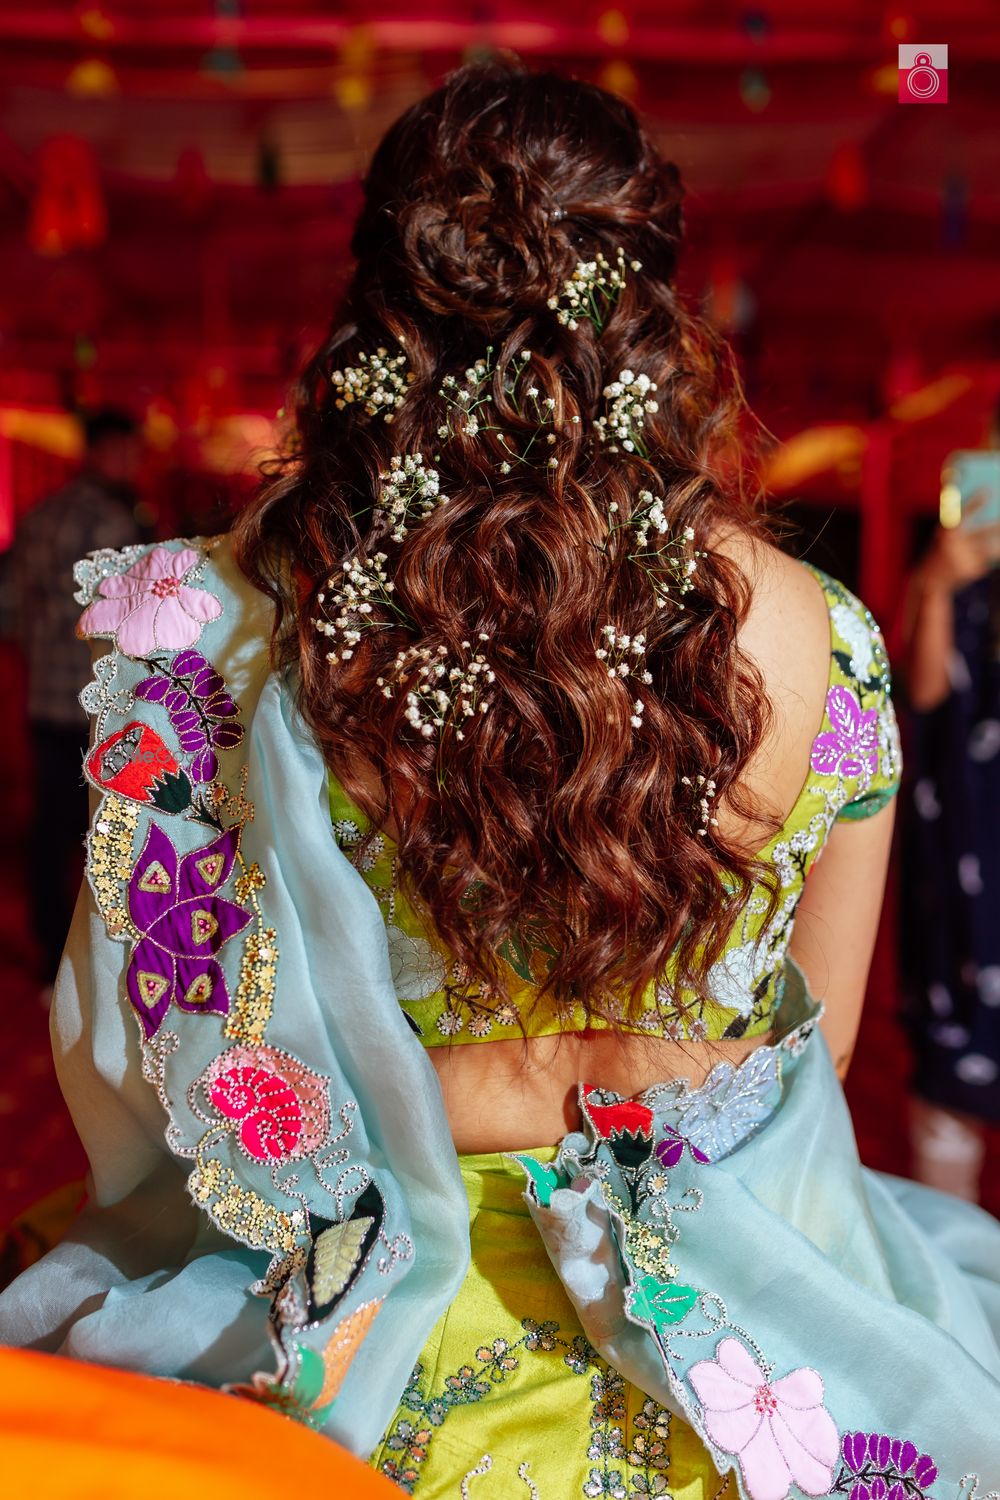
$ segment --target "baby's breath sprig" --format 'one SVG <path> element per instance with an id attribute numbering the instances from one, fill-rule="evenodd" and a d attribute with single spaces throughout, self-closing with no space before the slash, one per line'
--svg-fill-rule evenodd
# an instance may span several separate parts
<path id="1" fill-rule="evenodd" d="M 374 522 L 384 531 L 389 531 L 394 542 L 402 541 L 413 524 L 428 517 L 438 505 L 446 504 L 448 497 L 440 493 L 440 478 L 437 470 L 424 464 L 423 454 L 418 453 L 404 456 L 394 455 L 390 460 L 389 470 L 378 475 L 384 488 L 374 511 Z"/>
<path id="2" fill-rule="evenodd" d="M 546 448 L 554 446 L 557 440 L 554 424 L 555 397 L 542 397 L 539 387 L 531 381 L 531 350 L 525 348 L 504 375 L 504 393 L 519 416 L 533 422 L 535 428 L 520 451 L 512 445 L 509 434 L 494 418 L 491 387 L 496 367 L 493 345 L 487 347 L 486 357 L 465 370 L 464 381 L 453 375 L 446 376 L 439 393 L 449 408 L 448 420 L 438 427 L 438 436 L 444 441 L 458 433 L 474 438 L 489 432 L 495 433 L 507 456 L 499 464 L 500 475 L 508 475 L 515 464 L 526 464 L 532 461 L 532 450 L 544 435 Z M 551 455 L 547 461 L 550 468 L 558 467 L 558 459 Z M 575 415 L 570 421 L 579 423 L 579 416 Z"/>
<path id="3" fill-rule="evenodd" d="M 387 553 L 379 551 L 369 558 L 350 558 L 345 562 L 342 573 L 328 579 L 325 589 L 317 594 L 317 603 L 326 608 L 333 618 L 314 618 L 313 623 L 318 632 L 334 642 L 337 648 L 327 651 L 327 661 L 334 662 L 350 660 L 365 631 L 388 628 L 394 624 L 405 623 L 405 616 L 392 597 L 396 587 L 386 572 Z M 388 612 L 396 618 L 388 620 L 379 618 L 377 613 Z"/>
<path id="4" fill-rule="evenodd" d="M 694 779 L 687 776 L 681 777 L 681 785 L 690 788 L 694 795 L 701 827 L 696 830 L 698 836 L 706 837 L 710 828 L 718 826 L 718 819 L 712 815 L 711 806 L 717 790 L 715 780 L 698 774 Z"/>
<path id="5" fill-rule="evenodd" d="M 456 740 L 464 740 L 466 721 L 487 712 L 492 700 L 485 691 L 495 680 L 495 675 L 482 651 L 476 648 L 465 665 L 448 665 L 448 647 L 442 644 L 434 650 L 425 645 L 406 648 L 398 653 L 387 676 L 379 676 L 375 681 L 385 697 L 393 698 L 397 683 L 410 683 L 406 690 L 404 718 L 422 738 L 442 736 L 448 728 L 454 729 Z M 464 651 L 473 651 L 472 641 L 464 640 L 461 644 Z M 477 641 L 488 642 L 489 636 L 480 632 Z"/>
<path id="6" fill-rule="evenodd" d="M 646 636 L 641 632 L 633 636 L 618 631 L 615 626 L 606 623 L 601 630 L 602 643 L 595 651 L 596 658 L 606 666 L 609 677 L 623 679 L 634 677 L 647 686 L 653 682 L 652 674 L 645 668 L 640 668 L 646 649 Z M 645 704 L 642 699 L 636 698 L 633 703 L 630 721 L 634 728 L 641 727 Z"/>
<path id="7" fill-rule="evenodd" d="M 595 420 L 595 430 L 600 441 L 606 443 L 610 452 L 617 452 L 621 449 L 646 458 L 647 450 L 642 436 L 646 415 L 658 411 L 658 404 L 650 395 L 657 390 L 657 384 L 644 374 L 624 369 L 617 378 L 604 388 L 603 394 L 609 405 L 607 413 Z"/>
<path id="8" fill-rule="evenodd" d="M 552 396 L 544 397 L 532 379 L 530 368 L 531 350 L 521 350 L 520 360 L 505 381 L 505 394 L 519 416 L 535 423 L 535 428 L 521 452 L 515 452 L 511 447 L 506 434 L 500 431 L 502 445 L 509 451 L 514 462 L 526 464 L 531 461 L 531 450 L 544 434 L 546 448 L 554 446 L 558 440 L 554 426 L 556 401 Z M 510 461 L 504 460 L 500 465 L 500 473 L 509 473 L 512 466 Z M 556 468 L 559 460 L 551 454 L 547 462 L 548 468 Z M 578 423 L 580 417 L 574 416 L 571 421 Z"/>
<path id="9" fill-rule="evenodd" d="M 618 247 L 614 266 L 609 262 L 602 252 L 597 252 L 594 261 L 579 261 L 569 279 L 564 281 L 561 293 L 548 299 L 548 307 L 557 313 L 557 322 L 573 330 L 577 329 L 581 319 L 592 323 L 598 334 L 602 332 L 626 282 L 626 261 L 624 249 Z M 632 271 L 637 272 L 641 269 L 641 262 L 633 259 L 629 264 Z"/>
<path id="10" fill-rule="evenodd" d="M 335 370 L 329 377 L 335 393 L 335 407 L 339 410 L 356 403 L 363 403 L 366 414 L 370 416 L 381 414 L 388 424 L 394 420 L 394 412 L 402 403 L 415 377 L 413 373 L 406 371 L 406 354 L 390 357 L 386 348 L 381 345 L 372 356 L 360 352 L 358 365 Z"/>
<path id="11" fill-rule="evenodd" d="M 634 636 L 620 632 L 612 624 L 605 624 L 600 632 L 604 642 L 595 651 L 596 658 L 605 664 L 609 676 L 623 678 L 636 674 L 636 667 L 646 651 L 646 638 L 644 633 L 639 633 Z M 639 678 L 645 684 L 652 683 L 652 675 L 644 669 Z"/>
<path id="12" fill-rule="evenodd" d="M 672 533 L 664 508 L 664 501 L 648 489 L 638 491 L 637 502 L 626 521 L 617 522 L 618 504 L 614 501 L 608 506 L 612 517 L 609 535 L 621 530 L 634 534 L 627 557 L 645 572 L 655 595 L 658 607 L 662 609 L 670 602 L 678 602 L 693 589 L 698 558 L 707 556 L 705 551 L 691 547 L 695 537 L 694 529 L 688 525 L 678 534 Z"/>
<path id="13" fill-rule="evenodd" d="M 495 368 L 494 345 L 488 345 L 484 357 L 466 369 L 461 380 L 452 373 L 444 377 L 439 393 L 449 409 L 448 420 L 438 427 L 438 436 L 445 441 L 458 433 L 474 438 L 484 430 L 490 430 L 490 424 L 482 422 L 480 414 L 491 402 L 490 386 Z"/>

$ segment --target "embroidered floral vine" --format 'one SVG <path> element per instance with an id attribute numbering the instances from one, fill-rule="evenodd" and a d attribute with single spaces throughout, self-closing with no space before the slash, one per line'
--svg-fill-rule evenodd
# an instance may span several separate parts
<path id="1" fill-rule="evenodd" d="M 624 1382 L 581 1335 L 565 1336 L 555 1320 L 538 1321 L 528 1316 L 521 1321 L 522 1336 L 515 1340 L 496 1336 L 477 1347 L 469 1362 L 429 1382 L 423 1366 L 418 1363 L 401 1398 L 399 1413 L 385 1438 L 379 1470 L 407 1494 L 417 1494 L 436 1434 L 445 1427 L 456 1410 L 489 1401 L 499 1390 L 536 1377 L 540 1360 L 558 1359 L 573 1375 L 587 1382 L 590 1415 L 588 1429 L 582 1434 L 588 1471 L 579 1492 L 587 1500 L 605 1496 L 628 1500 L 641 1496 L 667 1496 L 669 1491 L 671 1413 L 648 1397 L 628 1422 Z"/>
<path id="2" fill-rule="evenodd" d="M 272 1298 L 270 1318 L 280 1362 L 277 1375 L 261 1374 L 243 1391 L 313 1423 L 327 1414 L 349 1361 L 381 1301 L 356 1307 L 318 1351 L 305 1336 L 322 1325 L 370 1266 L 378 1278 L 414 1253 L 405 1233 L 387 1237 L 381 1193 L 345 1142 L 353 1129 L 355 1101 L 338 1103 L 335 1135 L 329 1080 L 283 1049 L 264 1043 L 277 992 L 278 938 L 260 900 L 268 882 L 260 865 L 243 857 L 243 833 L 254 817 L 245 762 L 223 777 L 222 760 L 245 741 L 240 709 L 218 669 L 190 644 L 223 611 L 220 599 L 192 581 L 202 575 L 205 553 L 186 546 L 99 557 L 91 569 L 77 569 L 81 592 L 92 594 L 80 624 L 84 633 L 113 636 L 116 650 L 100 660 L 81 700 L 96 719 L 95 742 L 84 763 L 87 776 L 103 795 L 88 838 L 88 877 L 109 935 L 129 945 L 123 987 L 141 1028 L 143 1074 L 156 1090 L 167 1114 L 166 1138 L 177 1156 L 192 1163 L 187 1185 L 194 1200 L 226 1235 L 273 1256 L 258 1291 Z M 175 1079 L 182 1076 L 186 1018 L 215 1016 L 227 1043 L 178 1097 Z M 328 1220 L 316 1212 L 316 1189 L 330 1205 Z M 240 942 L 238 968 L 227 951 Z"/>

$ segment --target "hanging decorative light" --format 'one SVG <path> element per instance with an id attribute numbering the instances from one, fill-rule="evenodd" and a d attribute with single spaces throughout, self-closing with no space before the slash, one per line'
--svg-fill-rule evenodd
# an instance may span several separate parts
<path id="1" fill-rule="evenodd" d="M 65 86 L 68 93 L 80 98 L 106 98 L 116 95 L 119 90 L 118 77 L 112 65 L 103 59 L 92 57 L 77 62 L 71 69 L 67 77 Z"/>
<path id="2" fill-rule="evenodd" d="M 826 178 L 827 193 L 832 203 L 843 212 L 854 212 L 866 203 L 868 196 L 868 180 L 866 164 L 860 147 L 855 141 L 844 141 L 838 145 L 831 159 Z"/>
<path id="3" fill-rule="evenodd" d="M 611 47 L 620 48 L 626 44 L 629 38 L 630 30 L 628 19 L 620 9 L 608 9 L 601 14 L 597 23 L 597 31 L 600 39 Z"/>
<path id="4" fill-rule="evenodd" d="M 759 67 L 754 66 L 745 68 L 740 75 L 739 86 L 740 97 L 746 108 L 755 113 L 761 113 L 770 103 L 772 92 L 764 73 Z"/>
<path id="5" fill-rule="evenodd" d="M 51 139 L 42 146 L 38 160 L 38 180 L 30 217 L 28 233 L 29 242 L 41 255 L 58 256 L 75 249 L 93 248 L 104 240 L 107 230 L 107 217 L 96 156 L 89 143 L 78 137 L 63 135 Z"/>
<path id="6" fill-rule="evenodd" d="M 216 45 L 203 57 L 202 66 L 204 71 L 229 80 L 243 71 L 243 61 L 235 44 L 233 27 L 223 23 L 239 21 L 241 14 L 241 0 L 215 0 L 215 12 L 219 24 L 216 29 Z"/>
<path id="7" fill-rule="evenodd" d="M 601 87 L 631 102 L 635 101 L 639 92 L 639 80 L 634 70 L 628 62 L 620 57 L 609 61 L 603 65 L 598 76 L 598 81 Z"/>
<path id="8" fill-rule="evenodd" d="M 351 112 L 361 111 L 370 104 L 373 90 L 371 72 L 376 49 L 372 35 L 368 27 L 362 24 L 354 27 L 349 31 L 338 50 L 339 70 L 331 91 L 342 109 Z"/>
<path id="9" fill-rule="evenodd" d="M 116 27 L 114 20 L 104 7 L 95 3 L 84 3 L 77 6 L 76 15 L 80 28 L 84 35 L 94 42 L 107 42 L 115 35 Z"/>

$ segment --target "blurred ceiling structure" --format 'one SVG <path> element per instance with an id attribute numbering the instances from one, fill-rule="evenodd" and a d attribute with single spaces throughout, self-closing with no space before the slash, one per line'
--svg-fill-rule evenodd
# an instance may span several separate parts
<path id="1" fill-rule="evenodd" d="M 912 452 L 939 451 L 941 420 L 959 443 L 980 441 L 986 404 L 1000 393 L 1000 7 L 995 0 L 934 0 L 914 6 L 847 0 L 677 0 L 441 3 L 298 0 L 84 0 L 78 4 L 0 0 L 0 400 L 55 407 L 68 393 L 272 413 L 299 358 L 324 325 L 349 267 L 347 243 L 365 161 L 389 121 L 464 59 L 497 49 L 513 49 L 528 63 L 595 80 L 633 100 L 682 171 L 688 188 L 684 285 L 734 337 L 757 408 L 782 437 L 812 423 L 872 424 L 950 369 L 986 371 L 914 418 Z M 897 100 L 897 45 L 948 42 L 948 104 L 903 106 Z M 845 484 L 857 470 L 850 443 L 833 444 Z M 68 195 L 79 233 L 65 237 L 57 220 Z"/>

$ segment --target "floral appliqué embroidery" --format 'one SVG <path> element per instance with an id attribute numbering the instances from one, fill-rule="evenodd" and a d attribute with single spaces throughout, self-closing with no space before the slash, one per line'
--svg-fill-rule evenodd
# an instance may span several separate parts
<path id="1" fill-rule="evenodd" d="M 838 684 L 828 690 L 827 711 L 833 728 L 818 735 L 813 744 L 810 760 L 813 770 L 820 774 L 859 779 L 862 792 L 867 789 L 878 768 L 878 714 L 876 709 L 862 710 L 859 700 L 849 688 Z"/>
<path id="2" fill-rule="evenodd" d="M 143 850 L 129 878 L 127 892 L 128 915 L 138 940 L 130 959 L 126 976 L 126 989 L 147 1037 L 154 1035 L 173 1000 L 184 1011 L 228 1013 L 230 998 L 217 953 L 252 921 L 252 913 L 217 892 L 229 879 L 237 851 L 239 832 L 233 829 L 180 858 L 170 839 L 156 824 L 151 822 Z"/>
<path id="3" fill-rule="evenodd" d="M 838 1476 L 830 1490 L 831 1495 L 848 1494 L 855 1500 L 923 1500 L 937 1478 L 937 1468 L 930 1455 L 920 1452 L 912 1442 L 878 1433 L 850 1432 L 844 1435 L 841 1446 L 842 1464 Z"/>
<path id="4" fill-rule="evenodd" d="M 240 1148 L 255 1162 L 279 1165 L 315 1153 L 326 1141 L 330 1128 L 330 1109 L 327 1080 L 278 1048 L 236 1046 L 216 1057 L 198 1081 L 213 1112 L 237 1126 Z"/>
<path id="5" fill-rule="evenodd" d="M 382 1245 L 377 1269 L 386 1273 L 413 1253 L 406 1234 L 386 1238 L 384 1200 L 367 1171 L 342 1144 L 353 1128 L 354 1100 L 340 1105 L 341 1133 L 331 1136 L 330 1082 L 294 1056 L 263 1041 L 274 1003 L 279 942 L 260 905 L 266 874 L 241 851 L 243 833 L 255 810 L 245 795 L 247 766 L 226 782 L 220 779 L 220 757 L 246 738 L 239 707 L 212 662 L 190 647 L 223 607 L 217 596 L 194 584 L 205 554 L 188 546 L 92 558 L 75 570 L 86 602 L 80 633 L 116 637 L 116 652 L 99 660 L 81 701 L 96 720 L 95 745 L 85 761 L 86 775 L 104 796 L 88 838 L 88 875 L 109 935 L 131 945 L 124 986 L 143 1035 L 143 1071 L 167 1111 L 167 1138 L 176 1155 L 193 1161 L 187 1184 L 192 1197 L 224 1234 L 274 1257 L 254 1291 L 271 1297 L 270 1328 L 279 1363 L 275 1374 L 261 1372 L 240 1391 L 317 1426 L 325 1420 L 348 1366 L 381 1304 L 380 1297 L 363 1303 L 337 1325 L 319 1350 L 302 1340 L 303 1330 L 323 1326 Z M 228 1045 L 187 1088 L 188 1110 L 207 1127 L 197 1140 L 180 1124 L 168 1068 L 183 1051 L 184 1025 L 171 1032 L 162 1024 L 173 1006 L 179 1014 L 222 1016 Z M 301 1166 L 283 1181 L 273 1174 L 289 1164 L 306 1164 L 332 1207 L 317 1211 Z M 235 938 L 242 938 L 238 981 L 232 993 L 219 957 Z M 225 1152 L 230 1141 L 251 1166 L 265 1170 L 265 1187 Z M 125 658 L 140 662 L 147 673 L 131 686 Z M 191 849 L 180 843 L 192 825 L 207 831 Z M 176 820 L 177 841 L 161 826 L 164 813 Z"/>
<path id="6" fill-rule="evenodd" d="M 719 1342 L 714 1359 L 697 1362 L 687 1375 L 702 1405 L 706 1432 L 722 1451 L 738 1457 L 747 1490 L 754 1500 L 785 1500 L 793 1483 L 810 1497 L 828 1494 L 839 1446 L 836 1425 L 823 1404 L 823 1381 L 816 1371 L 802 1367 L 773 1382 L 738 1339 L 728 1337 Z"/>
<path id="7" fill-rule="evenodd" d="M 112 636 L 123 654 L 140 658 L 158 650 L 180 649 L 196 643 L 205 624 L 220 617 L 223 607 L 216 595 L 185 581 L 202 560 L 202 554 L 190 547 L 176 551 L 156 546 L 121 573 L 103 577 L 97 585 L 97 596 L 82 614 L 78 628 L 82 636 Z"/>

